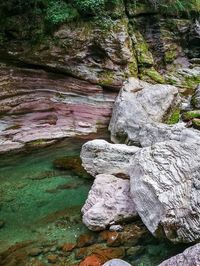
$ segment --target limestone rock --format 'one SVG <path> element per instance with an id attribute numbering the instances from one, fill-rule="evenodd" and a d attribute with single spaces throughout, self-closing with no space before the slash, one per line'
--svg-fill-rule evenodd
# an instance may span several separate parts
<path id="1" fill-rule="evenodd" d="M 81 156 L 83 168 L 94 177 L 98 174 L 103 174 L 103 173 L 116 175 L 122 178 L 128 178 L 128 174 L 129 160 L 140 148 L 133 146 L 128 146 L 124 144 L 111 144 L 104 140 L 93 140 L 86 143 L 82 146 Z"/>
<path id="2" fill-rule="evenodd" d="M 188 248 L 182 253 L 175 256 L 165 261 L 158 266 L 199 266 L 200 264 L 200 244 L 197 244 L 193 246 Z"/>
<path id="3" fill-rule="evenodd" d="M 130 172 L 130 176 L 132 199 L 136 206 L 138 213 L 150 232 L 156 236 L 164 234 L 170 240 L 174 242 L 193 242 L 200 239 L 200 189 L 200 156 L 200 146 L 199 142 L 195 143 L 189 143 L 173 141 L 158 143 L 150 147 L 143 148 L 136 154 L 131 162 Z"/>
<path id="4" fill-rule="evenodd" d="M 200 109 L 200 83 L 197 87 L 197 88 L 193 96 L 192 97 L 192 103 L 194 107 Z"/>
<path id="5" fill-rule="evenodd" d="M 184 123 L 180 123 L 173 125 L 168 125 L 160 123 L 153 123 L 151 124 L 147 124 L 142 127 L 140 131 L 139 140 L 142 147 L 150 146 L 158 142 L 162 142 L 172 140 L 191 143 L 192 142 L 199 142 L 200 140 L 200 134 L 198 130 L 190 128 L 186 128 Z M 134 136 L 134 133 L 133 135 L 131 130 L 129 133 L 129 139 L 132 140 Z"/>
<path id="6" fill-rule="evenodd" d="M 109 261 L 108 261 L 104 264 L 102 265 L 105 266 L 132 266 L 130 264 L 122 260 L 118 259 L 114 259 Z"/>
<path id="7" fill-rule="evenodd" d="M 105 229 L 109 225 L 117 223 L 121 221 L 135 217 L 137 214 L 135 210 L 135 206 L 131 198 L 130 191 L 130 184 L 129 180 L 124 180 L 108 174 L 100 174 L 102 175 L 97 175 L 93 185 L 89 193 L 88 198 L 85 204 L 82 209 L 83 217 L 83 223 L 91 230 L 97 231 Z"/>
<path id="8" fill-rule="evenodd" d="M 129 134 L 132 134 L 131 140 L 135 143 L 140 144 L 140 140 L 139 137 L 141 128 L 148 123 L 161 122 L 164 116 L 171 106 L 177 99 L 178 91 L 176 87 L 169 85 L 159 85 L 161 84 L 154 85 L 144 82 L 134 78 L 130 78 L 125 84 L 116 100 L 113 111 L 112 117 L 110 122 L 109 129 L 111 132 L 111 137 L 114 142 L 118 142 L 123 141 L 128 137 L 130 140 Z"/>

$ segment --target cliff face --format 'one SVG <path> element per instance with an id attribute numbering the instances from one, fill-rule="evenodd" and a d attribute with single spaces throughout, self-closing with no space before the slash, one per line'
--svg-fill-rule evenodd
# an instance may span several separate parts
<path id="1" fill-rule="evenodd" d="M 127 1 L 112 12 L 112 20 L 100 22 L 89 19 L 85 20 L 81 19 L 54 27 L 49 33 L 44 27 L 43 21 L 40 16 L 36 21 L 40 26 L 42 38 L 34 39 L 38 32 L 38 28 L 28 27 L 27 15 L 14 14 L 7 18 L 1 38 L 0 53 L 0 83 L 1 141 L 5 144 L 4 149 L 8 151 L 15 141 L 14 147 L 21 147 L 28 142 L 39 140 L 50 140 L 77 134 L 87 134 L 95 131 L 100 127 L 107 127 L 113 102 L 117 92 L 121 88 L 123 81 L 132 76 L 154 83 L 169 83 L 185 88 L 194 88 L 200 81 L 200 51 L 199 47 L 200 29 L 198 20 L 173 16 L 165 16 L 156 13 L 147 6 L 141 5 L 136 8 Z"/>

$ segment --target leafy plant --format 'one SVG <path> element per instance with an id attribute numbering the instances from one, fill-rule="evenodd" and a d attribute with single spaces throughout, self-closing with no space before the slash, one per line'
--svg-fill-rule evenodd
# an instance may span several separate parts
<path id="1" fill-rule="evenodd" d="M 70 5 L 66 3 L 61 0 L 55 0 L 57 1 L 51 0 L 48 3 L 46 13 L 46 20 L 51 23 L 54 24 L 59 24 L 59 23 L 72 21 L 74 18 L 78 17 L 78 13 L 77 10 Z"/>
<path id="2" fill-rule="evenodd" d="M 78 9 L 81 14 L 86 15 L 98 15 L 104 11 L 105 7 L 105 0 L 75 0 L 75 7 Z"/>

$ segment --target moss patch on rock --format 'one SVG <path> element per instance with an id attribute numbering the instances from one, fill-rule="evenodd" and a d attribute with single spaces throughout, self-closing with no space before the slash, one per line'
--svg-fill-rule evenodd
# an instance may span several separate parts
<path id="1" fill-rule="evenodd" d="M 164 78 L 159 72 L 155 70 L 155 68 L 151 67 L 153 68 L 148 68 L 140 69 L 140 71 L 139 75 L 140 79 L 141 79 L 148 82 L 154 83 L 158 83 L 163 84 L 165 83 L 165 79 Z"/>
<path id="2" fill-rule="evenodd" d="M 182 114 L 182 119 L 185 121 L 189 121 L 195 118 L 200 118 L 200 110 L 192 110 L 194 111 L 189 111 Z"/>
<path id="3" fill-rule="evenodd" d="M 180 118 L 180 109 L 174 109 L 169 117 L 167 121 L 167 124 L 175 124 L 179 122 Z"/>

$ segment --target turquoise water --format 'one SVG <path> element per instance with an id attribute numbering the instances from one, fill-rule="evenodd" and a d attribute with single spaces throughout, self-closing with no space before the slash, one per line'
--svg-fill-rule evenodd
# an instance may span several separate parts
<path id="1" fill-rule="evenodd" d="M 31 152 L 15 155 L 0 157 L 0 220 L 4 220 L 5 224 L 0 230 L 0 252 L 14 243 L 29 240 L 52 240 L 57 239 L 60 241 L 71 242 L 75 241 L 76 236 L 88 230 L 81 224 L 80 210 L 84 203 L 91 185 L 92 180 L 87 180 L 70 171 L 61 171 L 53 167 L 53 161 L 58 158 L 65 156 L 70 156 L 79 155 L 81 144 L 87 140 L 75 139 L 69 139 L 56 145 Z"/>
<path id="2" fill-rule="evenodd" d="M 81 223 L 81 209 L 86 199 L 93 180 L 84 178 L 77 172 L 56 169 L 53 164 L 54 160 L 59 158 L 79 156 L 82 144 L 89 139 L 96 138 L 96 136 L 90 136 L 86 139 L 79 139 L 75 138 L 66 140 L 45 148 L 41 148 L 34 151 L 30 151 L 8 156 L 0 156 L 0 253 L 16 243 L 32 240 L 38 243 L 56 243 L 56 245 L 76 242 L 78 236 L 85 233 L 89 233 L 88 229 Z M 136 251 L 138 246 L 142 252 L 135 255 L 129 254 L 125 259 L 135 266 L 154 266 L 169 257 L 183 250 L 186 247 L 176 247 L 167 242 L 162 242 L 153 238 L 149 233 L 148 237 L 140 243 L 136 243 Z M 98 135 L 98 137 L 106 139 L 106 135 Z M 4 226 L 1 226 L 1 221 L 5 222 Z M 45 260 L 45 256 L 40 259 Z M 18 265 L 24 265 L 23 263 Z"/>

